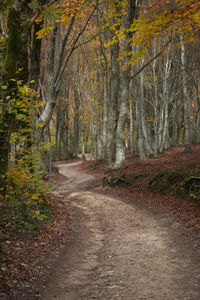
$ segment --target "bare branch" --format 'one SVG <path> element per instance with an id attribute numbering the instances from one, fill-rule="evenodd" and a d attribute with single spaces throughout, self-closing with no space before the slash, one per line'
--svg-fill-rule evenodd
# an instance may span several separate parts
<path id="1" fill-rule="evenodd" d="M 139 70 L 131 76 L 131 80 L 137 76 L 139 74 L 149 65 L 162 54 L 165 49 L 171 41 L 171 38 L 160 51 L 151 59 L 144 65 L 139 69 L 141 70 Z"/>
<path id="2" fill-rule="evenodd" d="M 59 74 L 58 74 L 56 79 L 55 81 L 54 88 L 56 88 L 67 65 L 72 54 L 75 49 L 77 43 L 81 35 L 82 35 L 86 28 L 96 9 L 96 6 L 95 6 L 92 12 L 88 18 L 85 24 L 82 29 L 79 33 L 74 41 L 71 49 L 64 63 L 62 70 L 60 70 Z"/>

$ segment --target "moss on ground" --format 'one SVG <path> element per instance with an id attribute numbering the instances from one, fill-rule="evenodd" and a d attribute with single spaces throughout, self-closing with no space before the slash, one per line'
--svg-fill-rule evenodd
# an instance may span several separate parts
<path id="1" fill-rule="evenodd" d="M 200 204 L 200 166 L 193 168 L 189 167 L 182 169 L 174 169 L 160 172 L 150 179 L 148 188 L 149 187 L 150 191 L 158 193 L 165 195 L 169 194 L 173 196 L 190 200 L 194 200 L 196 203 Z"/>

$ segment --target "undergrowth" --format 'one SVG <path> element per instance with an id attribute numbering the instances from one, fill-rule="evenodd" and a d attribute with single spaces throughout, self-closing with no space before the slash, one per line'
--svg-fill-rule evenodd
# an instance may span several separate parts
<path id="1" fill-rule="evenodd" d="M 38 108 L 42 105 L 41 101 L 37 101 L 37 97 L 36 93 L 26 86 L 22 86 L 21 81 L 18 84 L 18 96 L 14 99 L 9 100 L 11 104 L 9 108 L 11 113 L 15 116 L 15 125 L 9 140 L 10 144 L 15 148 L 14 152 L 9 154 L 10 159 L 7 173 L 0 176 L 4 176 L 5 188 L 0 187 L 0 256 L 3 252 L 3 243 L 11 231 L 17 234 L 25 230 L 29 231 L 40 227 L 43 221 L 49 218 L 52 218 L 52 213 L 48 201 L 47 193 L 50 187 L 49 183 L 43 180 L 44 175 L 41 169 L 39 161 L 39 152 L 35 146 L 34 138 L 37 127 L 41 124 L 36 124 L 36 115 Z"/>
<path id="2" fill-rule="evenodd" d="M 191 166 L 183 169 L 174 169 L 160 172 L 150 179 L 149 184 L 149 189 L 153 192 L 160 193 L 164 195 L 170 194 L 176 197 L 193 200 L 198 204 L 200 204 L 200 166 L 193 167 L 195 166 Z"/>

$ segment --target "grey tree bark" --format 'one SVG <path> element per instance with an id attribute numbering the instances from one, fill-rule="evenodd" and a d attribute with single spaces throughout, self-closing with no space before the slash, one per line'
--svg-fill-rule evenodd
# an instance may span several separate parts
<path id="1" fill-rule="evenodd" d="M 185 138 L 185 150 L 186 152 L 190 152 L 191 151 L 191 147 L 190 128 L 190 99 L 187 86 L 187 82 L 186 63 L 186 55 L 184 39 L 184 34 L 180 32 L 181 53 L 181 67 L 183 86 L 184 104 L 184 120 Z"/>
<path id="2" fill-rule="evenodd" d="M 110 96 L 108 100 L 108 110 L 107 115 L 108 113 L 107 128 L 107 151 L 106 158 L 108 165 L 112 165 L 115 160 L 116 156 L 116 133 L 118 114 L 118 97 L 119 91 L 120 75 L 120 68 L 118 59 L 119 57 L 119 41 L 118 41 L 111 46 L 111 68 L 110 66 L 111 71 L 110 78 L 110 83 L 111 87 Z M 116 33 L 112 33 L 112 37 L 114 37 Z"/>
<path id="3" fill-rule="evenodd" d="M 126 14 L 124 18 L 124 27 L 126 31 L 126 34 L 124 42 L 124 47 L 123 51 L 128 54 L 122 59 L 121 66 L 120 81 L 120 85 L 118 99 L 119 115 L 117 123 L 116 140 L 116 156 L 115 167 L 118 168 L 124 165 L 125 161 L 125 147 L 124 143 L 125 135 L 125 123 L 127 115 L 128 103 L 129 93 L 129 89 L 131 77 L 131 67 L 129 64 L 131 57 L 132 46 L 130 44 L 130 40 L 132 36 L 132 32 L 128 31 L 132 24 L 134 19 L 138 18 L 140 9 L 140 5 L 141 1 L 129 0 L 127 4 L 126 10 Z"/>
<path id="4" fill-rule="evenodd" d="M 74 83 L 74 109 L 73 126 L 73 143 L 72 141 L 73 147 L 73 157 L 76 158 L 78 153 L 79 141 L 79 121 L 80 123 L 79 118 L 80 100 L 78 91 L 76 86 Z"/>

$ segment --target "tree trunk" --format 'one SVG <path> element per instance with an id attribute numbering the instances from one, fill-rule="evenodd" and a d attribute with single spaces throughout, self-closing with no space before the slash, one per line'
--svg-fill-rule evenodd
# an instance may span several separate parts
<path id="1" fill-rule="evenodd" d="M 30 49 L 29 66 L 29 81 L 31 81 L 30 86 L 33 90 L 37 91 L 39 82 L 40 74 L 40 70 L 41 56 L 40 58 L 41 50 L 41 46 L 42 40 L 37 38 L 37 33 L 41 28 L 41 24 L 34 23 L 32 26 L 31 45 Z"/>
<path id="2" fill-rule="evenodd" d="M 116 156 L 116 133 L 118 114 L 118 96 L 119 92 L 120 74 L 120 68 L 118 59 L 119 57 L 119 41 L 117 40 L 111 47 L 111 70 L 110 81 L 111 87 L 109 100 L 108 105 L 108 109 L 107 132 L 107 147 L 106 156 L 107 164 L 111 166 L 113 162 L 114 163 Z M 112 33 L 112 37 L 110 38 L 114 38 L 115 34 L 116 33 Z"/>
<path id="3" fill-rule="evenodd" d="M 102 135 L 101 112 L 101 104 L 102 106 L 101 100 L 101 96 L 100 87 L 101 83 L 100 76 L 100 64 L 101 63 L 97 62 L 96 69 L 96 79 L 97 85 L 96 89 L 97 107 L 97 117 L 96 115 L 97 123 L 97 128 L 96 132 L 97 138 L 97 160 L 101 160 L 103 157 L 103 148 Z"/>
<path id="4" fill-rule="evenodd" d="M 184 119 L 185 137 L 185 152 L 189 152 L 192 150 L 191 146 L 190 127 L 190 116 L 189 101 L 190 101 L 188 92 L 187 83 L 186 63 L 185 45 L 184 41 L 184 37 L 183 33 L 180 33 L 181 51 L 181 68 L 183 85 L 184 103 Z"/>
<path id="5" fill-rule="evenodd" d="M 133 140 L 134 136 L 133 138 L 134 130 L 134 126 L 133 111 L 133 101 L 134 100 L 130 99 L 129 108 L 129 117 L 130 121 L 129 128 L 129 136 L 130 150 L 133 157 L 134 155 L 134 138 Z"/>
<path id="6" fill-rule="evenodd" d="M 10 111 L 11 105 L 10 98 L 17 97 L 17 87 L 16 82 L 9 80 L 12 79 L 21 80 L 24 84 L 28 79 L 28 41 L 30 34 L 30 20 L 27 15 L 28 7 L 24 4 L 17 9 L 13 7 L 9 8 L 7 20 L 8 34 L 8 38 L 6 54 L 2 74 L 2 86 L 8 87 L 6 90 L 2 89 L 2 101 L 0 109 L 2 116 L 0 122 L 0 130 L 1 134 L 0 139 L 0 149 L 1 153 L 0 166 L 0 193 L 5 196 L 6 190 L 6 176 L 8 168 L 8 156 L 10 147 L 9 144 L 10 137 L 15 126 L 16 126 L 15 113 Z M 20 67 L 21 72 L 17 72 Z"/>
<path id="7" fill-rule="evenodd" d="M 104 86 L 103 103 L 103 114 L 102 129 L 102 133 L 103 155 L 103 159 L 106 159 L 107 141 L 107 133 L 108 115 L 108 75 L 106 67 L 106 65 L 105 64 L 104 79 Z"/>
<path id="8" fill-rule="evenodd" d="M 138 17 L 139 13 L 139 5 L 138 1 L 134 0 L 129 0 L 127 6 L 126 10 L 126 14 L 124 22 L 124 26 L 127 31 L 124 43 L 124 50 L 126 54 L 122 61 L 122 65 L 120 77 L 120 84 L 118 100 L 119 115 L 117 123 L 116 142 L 116 156 L 115 167 L 118 168 L 124 165 L 125 161 L 125 123 L 127 115 L 128 103 L 129 93 L 129 89 L 131 77 L 131 67 L 129 64 L 132 55 L 130 54 L 132 50 L 132 46 L 130 44 L 130 40 L 132 36 L 132 32 L 128 31 L 132 24 L 134 19 Z"/>
<path id="9" fill-rule="evenodd" d="M 141 96 L 140 92 L 141 92 L 139 88 L 137 88 L 136 97 L 136 121 L 138 136 L 138 143 L 139 153 L 140 159 L 145 159 L 144 143 L 144 139 L 142 127 L 142 116 L 141 99 L 140 101 Z M 138 83 L 137 85 L 139 86 Z"/>
<path id="10" fill-rule="evenodd" d="M 74 92 L 74 116 L 73 133 L 73 157 L 76 158 L 78 153 L 79 141 L 79 108 L 80 104 L 79 95 L 76 87 L 75 85 Z"/>
<path id="11" fill-rule="evenodd" d="M 68 143 L 68 126 L 69 128 L 68 121 L 68 105 L 65 99 L 61 102 L 60 123 L 59 130 L 60 136 L 60 140 L 62 144 L 62 148 L 63 158 L 65 160 L 69 158 Z"/>

